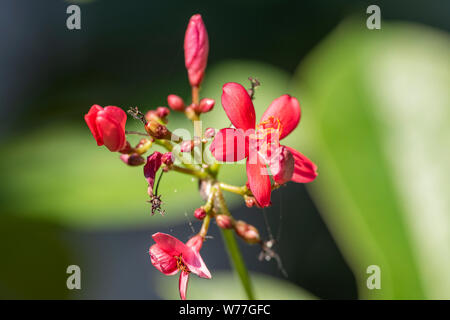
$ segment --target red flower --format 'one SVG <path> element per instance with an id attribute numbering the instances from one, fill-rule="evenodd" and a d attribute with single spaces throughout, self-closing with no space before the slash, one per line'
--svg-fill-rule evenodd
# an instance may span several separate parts
<path id="1" fill-rule="evenodd" d="M 279 141 L 291 133 L 298 125 L 301 115 L 300 105 L 297 99 L 288 95 L 284 95 L 274 100 L 264 113 L 258 125 L 256 125 L 255 110 L 251 99 L 247 91 L 242 85 L 235 83 L 226 83 L 223 87 L 222 104 L 229 119 L 236 129 L 232 128 L 221 129 L 216 135 L 210 147 L 213 156 L 220 161 L 237 161 L 247 158 L 246 167 L 249 187 L 261 208 L 270 205 L 271 184 L 266 165 L 270 166 L 276 182 L 281 184 L 290 180 L 295 182 L 304 183 L 313 181 L 317 175 L 317 166 L 297 150 L 282 146 Z"/>
<path id="2" fill-rule="evenodd" d="M 209 49 L 209 43 L 207 31 L 200 14 L 196 14 L 191 17 L 185 35 L 184 43 L 185 61 L 185 65 L 187 69 L 189 81 L 192 86 L 199 86 L 202 81 L 204 76 L 204 72 L 206 68 Z"/>
<path id="3" fill-rule="evenodd" d="M 105 145 L 111 152 L 119 151 L 126 147 L 125 126 L 127 115 L 122 109 L 114 106 L 108 106 L 104 108 L 98 105 L 93 105 L 85 116 L 85 120 L 89 128 L 97 142 L 98 146 Z"/>
<path id="4" fill-rule="evenodd" d="M 198 235 L 193 237 L 185 244 L 174 237 L 163 233 L 157 233 L 152 236 L 156 243 L 150 247 L 149 252 L 151 259 L 151 263 L 160 271 L 166 275 L 175 275 L 180 269 L 179 290 L 181 299 L 185 300 L 189 276 L 190 272 L 194 273 L 200 277 L 210 279 L 211 275 L 199 253 L 203 242 L 203 239 Z"/>

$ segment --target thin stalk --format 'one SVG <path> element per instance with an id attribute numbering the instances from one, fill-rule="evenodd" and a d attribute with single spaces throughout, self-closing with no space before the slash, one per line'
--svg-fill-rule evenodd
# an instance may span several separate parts
<path id="1" fill-rule="evenodd" d="M 234 235 L 233 230 L 227 229 L 221 229 L 223 238 L 227 249 L 228 254 L 233 266 L 235 271 L 238 275 L 240 279 L 242 285 L 249 300 L 254 300 L 255 298 L 250 278 L 241 253 Z"/>
<path id="2" fill-rule="evenodd" d="M 207 173 L 196 170 L 195 170 L 188 168 L 181 167 L 174 165 L 170 168 L 173 170 L 182 173 L 186 174 L 191 175 L 200 179 L 204 179 L 208 178 L 208 174 Z"/>

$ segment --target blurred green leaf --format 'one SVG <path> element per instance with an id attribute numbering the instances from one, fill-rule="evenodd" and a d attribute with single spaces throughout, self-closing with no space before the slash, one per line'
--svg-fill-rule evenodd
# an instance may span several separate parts
<path id="1" fill-rule="evenodd" d="M 199 278 L 195 276 L 190 276 L 188 288 L 187 298 L 191 300 L 199 300 L 203 299 L 214 300 L 243 300 L 247 299 L 238 279 L 230 272 L 221 271 L 223 272 L 214 272 L 211 280 Z M 254 288 L 256 299 L 265 300 L 307 300 L 316 299 L 313 295 L 299 287 L 287 281 L 279 279 L 266 275 L 256 273 L 252 273 L 251 277 Z M 157 280 L 158 291 L 164 299 L 179 299 L 178 282 L 178 275 L 170 277 L 158 276 Z"/>
<path id="2" fill-rule="evenodd" d="M 363 21 L 350 21 L 342 25 L 325 40 L 301 65 L 296 76 L 294 87 L 303 101 L 302 130 L 307 133 L 296 137 L 319 166 L 319 177 L 309 186 L 315 201 L 357 278 L 361 298 L 407 299 L 434 298 L 450 298 L 450 211 L 448 178 L 450 174 L 450 105 L 448 92 L 450 51 L 448 35 L 414 25 L 384 23 L 381 31 L 372 31 L 363 27 Z M 366 268 L 370 265 L 381 266 L 381 290 L 368 290 Z"/>
<path id="3" fill-rule="evenodd" d="M 0 267 L 0 299 L 66 299 L 72 292 L 66 288 L 67 273 L 65 269 L 72 263 L 74 258 L 63 240 L 61 228 L 57 224 L 18 217 L 7 214 L 3 211 L 0 217 L 0 233 L 4 239 L 0 242 L 0 249 L 2 256 Z"/>

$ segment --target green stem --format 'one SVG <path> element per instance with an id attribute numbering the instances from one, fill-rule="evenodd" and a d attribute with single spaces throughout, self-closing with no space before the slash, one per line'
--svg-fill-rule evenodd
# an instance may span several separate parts
<path id="1" fill-rule="evenodd" d="M 228 252 L 229 257 L 232 261 L 233 266 L 235 271 L 238 275 L 245 291 L 248 299 L 253 301 L 255 298 L 250 278 L 241 253 L 234 235 L 233 230 L 227 229 L 221 229 L 223 238 Z"/>
<path id="2" fill-rule="evenodd" d="M 186 174 L 191 175 L 200 179 L 204 179 L 208 178 L 208 174 L 204 172 L 187 168 L 181 167 L 174 165 L 170 168 L 173 170 L 182 173 Z"/>

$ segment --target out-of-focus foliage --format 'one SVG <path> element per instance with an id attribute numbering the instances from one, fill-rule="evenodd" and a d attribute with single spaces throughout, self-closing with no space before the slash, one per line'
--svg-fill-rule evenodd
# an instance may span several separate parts
<path id="1" fill-rule="evenodd" d="M 245 300 L 246 296 L 241 286 L 239 285 L 238 280 L 231 272 L 215 272 L 211 280 L 198 278 L 195 275 L 190 277 L 188 289 L 188 298 L 192 300 L 202 299 L 219 300 Z M 316 299 L 313 295 L 302 289 L 284 280 L 261 274 L 253 273 L 251 276 L 256 295 L 256 299 L 266 300 L 307 300 Z M 157 282 L 160 293 L 164 299 L 179 299 L 178 284 L 178 276 L 171 277 L 158 277 Z"/>
<path id="2" fill-rule="evenodd" d="M 450 80 L 450 45 L 448 35 L 430 29 L 408 24 L 384 24 L 381 31 L 372 31 L 359 27 L 362 22 L 351 21 L 343 24 L 322 43 L 300 66 L 293 86 L 303 102 L 303 135 L 299 136 L 319 166 L 319 178 L 309 186 L 314 199 L 359 282 L 359 294 L 361 298 L 403 299 L 408 298 L 450 298 L 450 183 L 450 105 L 448 87 Z M 378 265 L 381 269 L 381 290 L 368 290 L 366 268 L 370 265 Z"/>
<path id="3" fill-rule="evenodd" d="M 69 275 L 65 273 L 66 269 L 73 261 L 70 257 L 72 253 L 68 246 L 61 240 L 61 227 L 56 224 L 7 214 L 3 211 L 0 217 L 0 233 L 2 237 L 0 244 L 0 251 L 2 255 L 0 267 L 0 299 L 63 299 L 68 297 L 70 293 L 66 286 L 66 280 Z"/>

